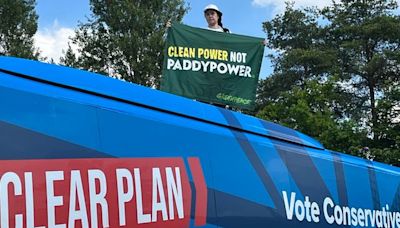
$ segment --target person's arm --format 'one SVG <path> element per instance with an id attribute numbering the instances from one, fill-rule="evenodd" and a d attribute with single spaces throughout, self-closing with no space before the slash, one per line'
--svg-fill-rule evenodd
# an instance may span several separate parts
<path id="1" fill-rule="evenodd" d="M 166 27 L 167 29 L 171 27 L 172 26 L 171 19 L 169 19 L 166 23 Z"/>
<path id="2" fill-rule="evenodd" d="M 262 42 L 265 47 L 267 44 L 267 40 L 265 38 Z"/>
<path id="3" fill-rule="evenodd" d="M 165 28 L 163 36 L 163 39 L 166 40 L 168 31 L 170 27 L 171 29 L 172 25 L 171 19 L 169 19 L 165 24 Z"/>

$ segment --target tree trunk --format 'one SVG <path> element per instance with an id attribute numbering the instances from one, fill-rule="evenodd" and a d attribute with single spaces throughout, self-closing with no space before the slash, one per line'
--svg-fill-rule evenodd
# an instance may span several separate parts
<path id="1" fill-rule="evenodd" d="M 368 83 L 370 102 L 371 102 L 370 107 L 371 110 L 372 130 L 374 142 L 378 140 L 378 136 L 376 128 L 377 128 L 378 123 L 378 119 L 376 107 L 375 102 L 375 83 L 373 77 L 369 77 Z"/>

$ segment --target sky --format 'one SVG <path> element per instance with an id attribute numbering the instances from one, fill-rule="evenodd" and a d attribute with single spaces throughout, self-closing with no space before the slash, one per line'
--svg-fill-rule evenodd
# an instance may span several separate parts
<path id="1" fill-rule="evenodd" d="M 36 11 L 39 17 L 38 24 L 38 31 L 34 38 L 36 47 L 41 51 L 41 55 L 57 62 L 62 54 L 62 50 L 66 50 L 68 43 L 70 37 L 74 35 L 74 29 L 76 29 L 79 23 L 86 22 L 91 13 L 90 9 L 89 0 L 37 0 Z M 203 10 L 206 5 L 211 4 L 216 4 L 223 13 L 223 21 L 224 26 L 230 29 L 232 33 L 265 38 L 265 34 L 262 29 L 262 22 L 270 20 L 278 14 L 283 12 L 285 5 L 284 0 L 215 0 L 211 1 L 191 0 L 186 0 L 187 4 L 190 8 L 189 12 L 184 16 L 183 23 L 195 27 L 206 27 L 206 22 L 203 15 Z M 322 7 L 330 4 L 331 0 L 295 0 L 295 7 L 317 6 Z M 260 74 L 260 78 L 264 78 L 271 74 L 272 70 L 271 63 L 267 57 L 264 57 Z M 265 55 L 272 51 L 266 48 Z"/>

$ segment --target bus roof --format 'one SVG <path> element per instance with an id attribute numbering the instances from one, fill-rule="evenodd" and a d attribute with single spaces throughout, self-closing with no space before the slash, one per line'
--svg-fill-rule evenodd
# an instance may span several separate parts
<path id="1" fill-rule="evenodd" d="M 5 73 L 35 81 L 95 95 L 128 103 L 143 106 L 161 111 L 183 116 L 201 121 L 232 128 L 236 130 L 286 141 L 300 145 L 320 149 L 324 149 L 323 145 L 318 141 L 295 130 L 267 121 L 261 120 L 251 116 L 231 111 L 189 99 L 135 84 L 126 82 L 108 77 L 98 74 L 72 68 L 12 57 L 3 57 L 0 57 L 0 72 Z M 232 114 L 234 117 L 235 121 L 229 121 Z"/>

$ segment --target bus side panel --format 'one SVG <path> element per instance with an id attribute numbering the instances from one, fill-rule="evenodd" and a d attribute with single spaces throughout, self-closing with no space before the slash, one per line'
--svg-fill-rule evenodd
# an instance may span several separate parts
<path id="1" fill-rule="evenodd" d="M 185 210 L 189 206 L 190 211 L 185 213 L 184 219 L 189 218 L 191 223 L 181 223 L 192 226 L 203 225 L 211 227 L 224 225 L 224 221 L 217 217 L 215 194 L 228 196 L 227 206 L 236 206 L 236 199 L 245 204 L 252 204 L 263 207 L 270 204 L 270 200 L 266 200 L 262 183 L 259 179 L 255 170 L 246 162 L 246 157 L 231 131 L 224 127 L 154 110 L 65 89 L 10 76 L 3 74 L 0 81 L 0 95 L 9 99 L 1 99 L 0 104 L 4 109 L 0 114 L 0 131 L 6 136 L 1 144 L 2 174 L 11 173 L 21 185 L 23 192 L 29 192 L 24 178 L 32 173 L 33 196 L 33 210 L 27 209 L 26 203 L 29 196 L 23 196 L 13 204 L 14 197 L 8 197 L 9 206 L 8 220 L 10 227 L 14 226 L 16 216 L 21 215 L 28 222 L 27 216 L 33 216 L 33 223 L 37 226 L 50 224 L 50 220 L 55 224 L 67 224 L 71 221 L 84 226 L 87 217 L 88 223 L 92 222 L 90 205 L 94 203 L 89 196 L 88 173 L 97 170 L 104 174 L 108 193 L 105 197 L 108 209 L 104 212 L 98 209 L 97 224 L 104 224 L 103 217 L 107 217 L 110 225 L 141 222 L 155 227 L 160 226 L 159 222 L 177 220 L 178 210 L 175 204 L 174 219 L 169 206 L 170 198 L 166 184 L 168 167 L 180 169 L 183 186 L 186 175 L 190 189 L 181 186 L 187 192 L 191 192 L 190 197 L 183 198 Z M 128 169 L 132 176 L 133 185 L 138 184 L 143 188 L 133 190 L 133 195 L 125 204 L 126 213 L 131 212 L 134 207 L 137 213 L 120 221 L 120 203 L 117 196 L 126 196 L 131 189 L 127 182 L 131 177 L 124 178 L 123 190 L 118 191 L 118 179 L 115 172 L 121 169 Z M 63 191 L 72 187 L 71 182 L 79 184 L 82 180 L 83 196 L 87 212 L 85 218 L 62 216 L 70 210 L 77 209 L 70 206 L 74 199 L 73 190 Z M 158 182 L 153 180 L 160 180 L 164 190 L 165 202 L 161 201 L 160 192 L 157 197 L 160 202 L 152 200 Z M 196 173 L 190 163 L 193 157 L 200 163 L 201 171 Z M 135 183 L 134 168 L 140 169 L 141 182 Z M 62 197 L 62 203 L 46 204 L 56 196 Z M 54 183 L 54 195 L 49 189 L 38 186 L 53 186 L 47 183 Z M 142 193 L 142 203 L 137 203 L 138 192 Z M 224 179 L 214 181 L 214 174 Z M 206 208 L 197 207 L 204 200 Z M 239 186 L 252 186 L 250 191 Z M 47 208 L 54 208 L 54 213 L 48 213 Z M 168 204 L 166 215 L 162 205 Z M 155 179 L 159 170 L 162 179 Z M 223 169 L 222 173 L 212 171 Z M 141 213 L 137 212 L 137 208 L 142 208 Z M 174 172 L 175 182 L 178 175 Z M 17 89 L 9 85 L 18 85 Z M 203 178 L 205 186 L 200 184 Z M 196 183 L 195 178 L 201 180 Z"/>
<path id="2" fill-rule="evenodd" d="M 40 83 L 0 73 L 0 132 L 2 136 L 0 140 L 0 227 L 14 227 L 19 221 L 30 227 L 64 225 L 88 226 L 94 223 L 104 226 L 187 227 L 205 226 L 211 227 L 302 227 L 351 225 L 368 227 L 381 225 L 384 214 L 396 225 L 399 205 L 399 169 L 381 165 L 333 152 L 308 148 L 292 143 L 268 138 L 240 130 L 240 120 L 225 110 L 216 108 L 235 129 L 199 120 L 67 89 Z M 386 215 L 382 208 L 395 213 Z M 260 119 L 260 124 L 254 127 L 264 127 Z"/>
<path id="3" fill-rule="evenodd" d="M 362 227 L 396 227 L 400 217 L 398 202 L 400 197 L 399 187 L 400 183 L 398 168 L 381 165 L 365 160 L 334 152 L 308 148 L 287 142 L 266 139 L 262 137 L 233 130 L 232 132 L 242 153 L 245 154 L 245 160 L 255 171 L 262 184 L 264 199 L 250 203 L 240 201 L 236 195 L 216 194 L 217 210 L 220 225 L 226 227 L 242 227 L 249 224 L 253 227 L 260 227 L 268 223 L 276 227 L 355 226 Z M 228 173 L 235 173 L 235 166 L 224 169 L 214 170 L 216 183 L 226 183 L 224 176 Z M 252 190 L 253 184 L 240 186 L 247 189 L 249 194 L 257 194 Z M 225 157 L 233 155 L 225 149 L 220 156 Z M 219 159 L 212 158 L 213 165 L 219 163 Z M 228 187 L 226 188 L 234 188 L 233 184 Z"/>
<path id="4" fill-rule="evenodd" d="M 146 227 L 185 227 L 197 225 L 215 227 L 207 219 L 216 220 L 213 191 L 208 191 L 208 187 L 212 189 L 213 183 L 208 154 L 214 152 L 211 130 L 221 137 L 227 137 L 228 131 L 223 128 L 176 116 L 99 97 L 10 76 L 3 74 L 0 79 L 0 123 L 0 190 L 9 187 L 9 191 L 0 191 L 2 206 L 0 213 L 1 227 L 13 227 L 19 222 L 29 225 L 41 226 L 68 225 L 85 226 L 96 221 L 101 226 L 117 227 L 124 224 L 129 227 L 140 225 Z M 196 213 L 197 204 L 201 205 Z"/>

